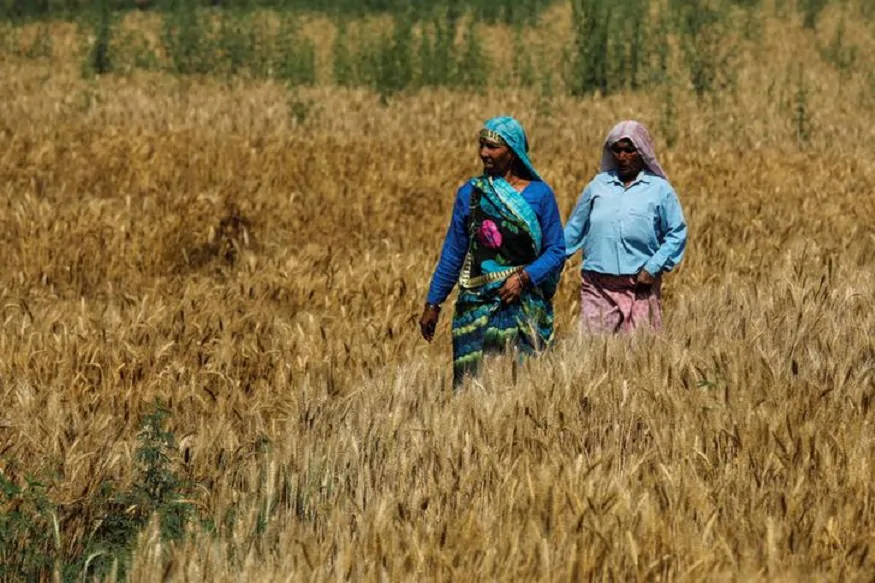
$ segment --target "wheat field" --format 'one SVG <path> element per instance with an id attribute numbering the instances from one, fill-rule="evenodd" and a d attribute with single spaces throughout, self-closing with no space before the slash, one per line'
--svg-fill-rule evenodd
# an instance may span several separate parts
<path id="1" fill-rule="evenodd" d="M 102 484 L 130 485 L 136 478 L 138 433 L 153 403 L 163 402 L 176 446 L 169 456 L 197 515 L 180 541 L 163 541 L 155 520 L 139 532 L 126 576 L 133 581 L 442 580 L 871 581 L 875 572 L 875 354 L 873 301 L 875 84 L 872 24 L 849 18 L 845 37 L 859 46 L 858 66 L 845 76 L 823 61 L 814 47 L 829 40 L 841 14 L 830 6 L 817 32 L 802 31 L 797 18 L 765 17 L 762 33 L 738 55 L 735 93 L 705 102 L 679 91 L 668 119 L 660 91 L 575 99 L 512 88 L 473 93 L 439 90 L 402 93 L 384 104 L 370 91 L 337 88 L 328 83 L 293 90 L 267 81 L 180 77 L 144 70 L 83 79 L 71 26 L 56 24 L 51 58 L 0 57 L 0 474 L 16 483 L 39 477 L 53 505 L 46 553 L 75 556 L 105 517 L 98 500 Z M 555 190 L 564 219 L 596 167 L 602 138 L 616 120 L 633 117 L 649 125 L 691 227 L 687 258 L 665 284 L 666 331 L 656 336 L 576 338 L 579 256 L 567 264 L 556 303 L 558 343 L 551 353 L 518 367 L 497 359 L 478 382 L 452 395 L 448 309 L 431 346 L 421 339 L 416 324 L 459 183 L 479 171 L 475 139 L 483 119 L 505 113 L 519 117 L 529 132 L 535 164 Z M 567 41 L 567 7 L 559 6 L 526 34 Z M 669 122 L 678 134 L 673 148 L 665 142 Z"/>

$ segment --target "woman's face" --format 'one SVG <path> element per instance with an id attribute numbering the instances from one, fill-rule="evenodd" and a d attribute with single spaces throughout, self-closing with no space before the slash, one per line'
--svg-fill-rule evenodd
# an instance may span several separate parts
<path id="1" fill-rule="evenodd" d="M 617 173 L 620 179 L 625 181 L 635 179 L 644 167 L 644 162 L 631 140 L 626 137 L 612 144 L 610 148 L 617 165 Z"/>
<path id="2" fill-rule="evenodd" d="M 514 160 L 513 152 L 508 145 L 499 145 L 483 138 L 480 139 L 479 155 L 483 164 L 484 171 L 491 176 L 504 176 L 511 167 Z"/>

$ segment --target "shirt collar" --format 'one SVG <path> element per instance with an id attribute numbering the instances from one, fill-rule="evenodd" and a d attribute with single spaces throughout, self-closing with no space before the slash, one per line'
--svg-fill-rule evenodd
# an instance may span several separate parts
<path id="1" fill-rule="evenodd" d="M 641 170 L 636 178 L 629 184 L 629 188 L 638 183 L 647 184 L 651 182 L 653 176 L 646 168 Z M 616 170 L 612 170 L 607 173 L 609 181 L 625 187 L 622 181 L 618 178 Z"/>

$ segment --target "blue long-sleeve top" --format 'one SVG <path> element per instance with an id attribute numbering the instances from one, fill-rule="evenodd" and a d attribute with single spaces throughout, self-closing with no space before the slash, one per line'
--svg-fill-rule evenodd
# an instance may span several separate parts
<path id="1" fill-rule="evenodd" d="M 535 212 L 542 231 L 542 252 L 535 261 L 525 267 L 525 271 L 533 284 L 538 285 L 554 271 L 561 270 L 565 260 L 565 240 L 560 216 L 554 193 L 546 183 L 539 181 L 533 181 L 522 191 L 521 195 Z M 469 238 L 467 226 L 470 209 L 470 198 L 474 188 L 468 181 L 457 191 L 451 220 L 436 269 L 428 293 L 427 302 L 434 305 L 441 304 L 449 295 L 458 280 L 469 245 Z"/>
<path id="2" fill-rule="evenodd" d="M 672 270 L 683 259 L 687 238 L 687 227 L 677 195 L 668 181 L 645 170 L 626 188 L 614 171 L 600 173 L 585 187 L 565 226 L 566 255 L 570 256 L 582 249 L 584 257 L 582 269 L 610 275 L 635 275 L 643 269 L 653 276 Z"/>

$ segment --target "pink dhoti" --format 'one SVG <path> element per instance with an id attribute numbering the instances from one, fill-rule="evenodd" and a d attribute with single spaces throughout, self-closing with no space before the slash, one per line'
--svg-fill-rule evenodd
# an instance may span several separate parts
<path id="1" fill-rule="evenodd" d="M 643 286 L 636 283 L 635 276 L 621 276 L 607 275 L 585 270 L 582 275 L 580 319 L 580 329 L 583 334 L 602 333 L 627 333 L 639 329 L 659 330 L 662 326 L 660 294 L 661 280 L 657 277 L 655 283 L 649 286 Z"/>

